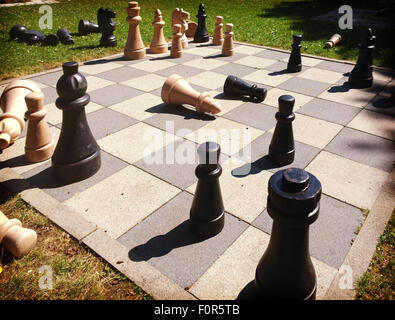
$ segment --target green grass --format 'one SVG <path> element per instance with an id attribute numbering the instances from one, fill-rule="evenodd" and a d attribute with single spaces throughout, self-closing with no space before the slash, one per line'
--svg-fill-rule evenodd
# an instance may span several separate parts
<path id="1" fill-rule="evenodd" d="M 204 2 L 208 17 L 206 22 L 209 33 L 213 34 L 216 15 L 222 15 L 225 23 L 234 23 L 234 40 L 286 49 L 290 49 L 293 33 L 303 33 L 302 52 L 346 60 L 355 60 L 358 54 L 357 46 L 366 28 L 355 26 L 353 30 L 339 30 L 337 23 L 313 21 L 312 18 L 338 8 L 345 1 L 333 1 L 329 2 L 300 0 L 280 1 L 276 0 L 263 1 L 253 0 L 245 1 L 239 0 L 227 1 L 209 0 Z M 118 41 L 118 46 L 113 48 L 104 48 L 98 47 L 100 35 L 96 34 L 80 37 L 74 36 L 75 44 L 71 46 L 60 45 L 56 47 L 28 46 L 22 43 L 9 41 L 9 31 L 14 24 L 22 24 L 31 29 L 39 30 L 39 15 L 37 5 L 0 8 L 0 80 L 11 78 L 40 71 L 59 66 L 64 62 L 70 60 L 83 61 L 122 51 L 126 42 L 129 25 L 125 22 L 127 1 L 103 0 L 99 1 L 77 0 L 62 0 L 57 4 L 51 4 L 53 11 L 53 30 L 41 30 L 44 34 L 55 33 L 60 27 L 65 27 L 72 33 L 77 33 L 79 19 L 87 19 L 97 23 L 97 9 L 102 6 L 115 10 L 117 14 L 115 35 Z M 166 24 L 164 28 L 165 38 L 171 40 L 171 11 L 178 6 L 189 12 L 192 20 L 196 21 L 195 17 L 199 1 L 183 0 L 175 0 L 163 1 L 147 0 L 140 3 L 142 20 L 140 27 L 143 40 L 148 47 L 153 33 L 152 23 L 154 10 L 160 7 Z M 395 64 L 391 49 L 391 30 L 374 29 L 377 39 L 374 65 L 391 67 Z M 343 39 L 339 46 L 329 50 L 322 47 L 333 33 L 342 33 Z M 382 8 L 374 2 L 362 1 L 347 1 L 354 8 Z"/>
<path id="2" fill-rule="evenodd" d="M 373 258 L 368 269 L 359 280 L 357 287 L 357 292 L 356 299 L 361 300 L 395 300 L 395 210 L 394 210 L 386 228 L 380 238 Z"/>

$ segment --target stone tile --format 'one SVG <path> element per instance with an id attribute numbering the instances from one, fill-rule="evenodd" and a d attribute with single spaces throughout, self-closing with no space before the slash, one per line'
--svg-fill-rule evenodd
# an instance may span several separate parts
<path id="1" fill-rule="evenodd" d="M 53 72 L 49 72 L 42 75 L 30 78 L 27 80 L 30 80 L 44 84 L 52 87 L 56 87 L 56 84 L 59 79 L 63 74 L 63 71 L 61 70 L 59 71 Z"/>
<path id="2" fill-rule="evenodd" d="M 327 83 L 331 84 L 336 82 L 342 78 L 343 77 L 342 73 L 335 72 L 327 70 L 324 70 L 316 68 L 311 68 L 307 70 L 300 73 L 297 77 L 298 77 L 315 81 L 318 81 Z"/>
<path id="3" fill-rule="evenodd" d="M 147 60 L 132 65 L 130 67 L 142 70 L 148 72 L 155 72 L 164 69 L 168 68 L 175 65 L 175 63 L 169 61 L 163 60 Z"/>
<path id="4" fill-rule="evenodd" d="M 215 101 L 219 103 L 221 107 L 221 112 L 218 113 L 217 116 L 221 116 L 234 109 L 244 103 L 244 101 L 239 99 L 240 98 L 235 98 L 226 96 L 223 92 L 217 91 L 209 91 L 208 93 L 213 97 Z"/>
<path id="5" fill-rule="evenodd" d="M 166 78 L 155 74 L 148 74 L 143 76 L 125 81 L 121 83 L 123 85 L 138 89 L 139 90 L 147 92 L 154 90 L 154 89 L 162 87 L 164 83 L 166 80 Z"/>
<path id="6" fill-rule="evenodd" d="M 206 59 L 200 58 L 202 59 L 196 59 L 188 61 L 184 63 L 181 64 L 185 66 L 197 68 L 208 71 L 219 67 L 223 65 L 227 64 L 227 62 L 215 59 Z"/>
<path id="7" fill-rule="evenodd" d="M 287 63 L 282 61 L 277 61 L 275 63 L 265 67 L 265 71 L 266 70 L 277 72 L 286 72 L 287 67 Z"/>
<path id="8" fill-rule="evenodd" d="M 367 110 L 362 110 L 347 126 L 359 130 L 388 139 L 395 140 L 394 120 L 393 117 L 378 113 Z"/>
<path id="9" fill-rule="evenodd" d="M 68 207 L 81 214 L 89 221 L 106 231 L 111 238 L 115 239 L 137 224 L 176 195 L 180 190 L 153 176 L 133 166 L 128 166 L 89 188 L 77 194 L 72 198 L 65 202 Z M 156 227 L 151 230 L 157 230 Z"/>
<path id="10" fill-rule="evenodd" d="M 259 70 L 245 76 L 241 78 L 245 80 L 260 83 L 266 85 L 273 86 L 277 86 L 293 77 L 292 75 L 284 73 L 278 73 L 266 70 Z"/>
<path id="11" fill-rule="evenodd" d="M 306 79 L 298 77 L 294 77 L 294 78 L 288 80 L 279 85 L 279 89 L 291 90 L 291 91 L 307 95 L 313 96 L 317 96 L 326 90 L 329 86 L 329 84 L 327 83 L 322 82 L 314 80 Z"/>
<path id="12" fill-rule="evenodd" d="M 43 104 L 46 105 L 52 103 L 54 103 L 58 97 L 58 95 L 56 89 L 52 87 L 47 87 L 42 89 L 42 93 L 44 94 L 44 100 Z"/>
<path id="13" fill-rule="evenodd" d="M 376 69 L 378 68 L 374 68 L 373 73 L 373 77 L 377 82 L 377 80 L 387 82 L 391 81 L 395 76 L 395 71 Z"/>
<path id="14" fill-rule="evenodd" d="M 178 64 L 177 65 L 164 69 L 161 70 L 157 72 L 156 73 L 167 78 L 168 77 L 173 74 L 177 74 L 181 76 L 182 77 L 187 78 L 198 74 L 202 72 L 202 69 L 195 68 L 191 67 L 186 68 L 185 66 Z"/>
<path id="15" fill-rule="evenodd" d="M 323 187 L 323 192 L 328 195 L 359 208 L 370 209 L 379 193 L 381 188 L 389 174 L 384 171 L 353 161 L 325 151 L 321 151 L 319 155 L 309 164 L 306 170 L 316 176 L 320 181 Z"/>
<path id="16" fill-rule="evenodd" d="M 380 93 L 380 95 L 384 96 L 385 97 L 391 97 L 389 96 L 394 95 L 395 97 L 395 81 L 390 81 Z"/>
<path id="17" fill-rule="evenodd" d="M 333 268 L 338 269 L 342 264 L 344 259 L 351 247 L 352 243 L 356 239 L 358 227 L 363 223 L 363 214 L 361 210 L 324 194 L 322 194 L 320 202 L 320 210 L 318 219 L 310 226 L 309 242 L 310 246 L 310 254 L 315 258 L 325 263 Z M 266 209 L 253 223 L 253 225 L 265 232 L 271 235 L 272 223 L 273 221 Z"/>
<path id="18" fill-rule="evenodd" d="M 42 166 L 37 167 L 24 173 L 23 176 L 31 185 L 36 186 L 54 198 L 61 202 L 71 198 L 70 202 L 73 202 L 76 194 L 85 190 L 95 185 L 106 178 L 114 174 L 128 165 L 119 159 L 107 153 L 102 150 L 101 155 L 101 169 L 94 175 L 85 180 L 65 185 L 58 182 L 52 177 L 51 162 L 49 161 L 45 162 Z M 98 197 L 94 196 L 92 200 L 97 201 Z"/>
<path id="19" fill-rule="evenodd" d="M 221 52 L 220 48 L 219 48 L 215 46 L 209 47 L 211 46 L 198 46 L 200 47 L 187 48 L 189 49 L 185 50 L 188 54 L 191 54 L 201 56 L 208 56 L 217 54 Z"/>
<path id="20" fill-rule="evenodd" d="M 131 68 L 127 66 L 123 66 L 123 67 L 118 68 L 104 72 L 98 74 L 95 76 L 114 82 L 119 83 L 135 78 L 145 75 L 147 75 L 147 72 L 140 70 L 136 68 Z"/>
<path id="21" fill-rule="evenodd" d="M 129 116 L 133 118 L 141 121 L 148 118 L 152 116 L 152 113 L 147 111 L 148 109 L 157 107 L 163 103 L 161 98 L 157 96 L 150 93 L 145 93 L 138 96 L 121 102 L 117 104 L 111 106 L 110 109 L 114 110 Z"/>
<path id="22" fill-rule="evenodd" d="M 285 59 L 289 59 L 289 57 L 290 53 L 286 52 L 283 52 L 269 49 L 265 49 L 265 50 L 260 52 L 256 54 L 256 56 L 268 59 L 278 60 L 279 61 Z"/>
<path id="23" fill-rule="evenodd" d="M 234 171 L 234 175 L 243 176 L 249 174 L 258 173 L 263 170 L 268 170 L 273 173 L 281 169 L 295 167 L 304 169 L 314 158 L 320 151 L 320 149 L 314 147 L 297 141 L 294 142 L 295 146 L 295 158 L 293 162 L 286 166 L 280 166 L 274 163 L 270 160 L 268 155 L 269 151 L 269 147 L 272 137 L 272 133 L 266 132 L 253 141 L 238 153 L 232 156 L 241 159 L 247 163 L 246 167 L 241 167 L 237 170 Z M 250 166 L 251 163 L 253 167 Z"/>
<path id="24" fill-rule="evenodd" d="M 259 170 L 240 160 L 234 157 L 232 157 L 222 164 L 223 171 L 220 180 L 221 190 L 226 211 L 247 222 L 250 223 L 266 208 L 267 185 L 272 173 L 264 170 Z M 197 183 L 196 183 L 187 188 L 187 191 L 193 194 L 195 192 Z M 241 176 L 240 174 L 241 169 L 243 174 Z M 261 199 L 261 201 L 257 201 L 257 199 Z M 245 174 L 247 172 L 250 174 Z"/>
<path id="25" fill-rule="evenodd" d="M 168 105 L 163 103 L 145 110 L 147 113 L 151 113 L 152 117 L 145 119 L 144 122 L 153 126 L 180 137 L 182 137 L 204 126 L 208 123 L 216 119 L 214 116 L 203 113 L 198 113 L 190 106 L 185 107 L 181 105 Z"/>
<path id="26" fill-rule="evenodd" d="M 322 69 L 336 72 L 344 74 L 351 72 L 351 71 L 354 67 L 354 65 L 330 61 L 323 61 L 318 64 L 314 67 Z"/>
<path id="27" fill-rule="evenodd" d="M 198 163 L 197 152 L 197 145 L 191 141 L 185 140 L 180 141 L 176 141 L 153 153 L 145 157 L 134 163 L 135 166 L 181 189 L 185 189 L 194 183 L 197 179 L 195 175 L 195 169 Z"/>
<path id="28" fill-rule="evenodd" d="M 207 141 L 214 141 L 220 144 L 222 152 L 227 155 L 232 155 L 249 144 L 260 135 L 263 134 L 263 131 L 229 120 L 222 118 L 218 118 L 215 120 L 197 130 L 186 135 L 185 138 L 200 144 Z"/>
<path id="29" fill-rule="evenodd" d="M 303 66 L 314 67 L 319 64 L 320 64 L 322 60 L 317 58 L 313 58 L 305 56 L 302 56 L 302 64 Z M 288 59 L 287 59 L 284 61 L 288 63 Z"/>
<path id="30" fill-rule="evenodd" d="M 240 53 L 248 55 L 254 55 L 261 52 L 266 50 L 258 47 L 242 45 L 239 45 L 234 48 L 234 52 L 239 53 Z"/>
<path id="31" fill-rule="evenodd" d="M 110 106 L 139 95 L 143 93 L 142 91 L 126 86 L 119 84 L 112 85 L 101 89 L 90 92 L 91 101 L 106 107 Z"/>
<path id="32" fill-rule="evenodd" d="M 100 60 L 98 61 L 92 61 L 86 62 L 83 64 L 79 66 L 79 72 L 86 74 L 93 75 L 94 75 L 107 71 L 121 67 L 123 65 L 112 62 L 109 62 L 104 60 Z"/>
<path id="33" fill-rule="evenodd" d="M 316 118 L 343 125 L 345 125 L 351 121 L 360 111 L 359 108 L 327 100 L 316 98 L 313 99 L 301 107 L 297 112 L 303 114 Z"/>
<path id="34" fill-rule="evenodd" d="M 329 144 L 325 149 L 325 150 L 352 160 L 380 169 L 384 171 L 391 172 L 393 165 L 393 159 L 395 159 L 395 142 L 372 135 L 356 130 L 348 128 L 344 128 Z"/>
<path id="35" fill-rule="evenodd" d="M 174 58 L 170 56 L 170 49 L 169 52 L 167 54 L 159 55 L 161 56 L 155 55 L 157 54 L 151 56 L 149 59 L 151 61 L 163 60 L 168 61 L 172 63 L 175 63 L 180 64 L 191 60 L 198 59 L 201 57 L 191 54 L 185 53 L 185 49 L 183 52 L 183 53 L 182 57 L 178 58 Z"/>
<path id="36" fill-rule="evenodd" d="M 115 83 L 95 76 L 87 76 L 86 79 L 88 83 L 87 93 L 91 92 L 95 90 L 103 88 L 107 86 L 112 85 Z"/>
<path id="37" fill-rule="evenodd" d="M 259 129 L 265 131 L 272 129 L 276 124 L 275 114 L 278 110 L 272 107 L 259 103 L 247 102 L 227 113 L 224 117 L 225 118 Z"/>
<path id="38" fill-rule="evenodd" d="M 367 105 L 365 109 L 383 114 L 384 115 L 395 117 L 395 99 L 388 97 L 384 95 L 380 94 L 381 95 L 378 95 Z"/>
<path id="39" fill-rule="evenodd" d="M 265 104 L 278 108 L 278 100 L 281 95 L 292 95 L 295 99 L 295 104 L 293 109 L 294 113 L 296 111 L 302 106 L 309 102 L 313 99 L 313 97 L 293 92 L 286 90 L 275 88 L 273 88 L 268 91 L 266 99 L 264 100 L 264 104 Z"/>
<path id="40" fill-rule="evenodd" d="M 249 56 L 245 57 L 234 62 L 237 64 L 239 64 L 251 67 L 255 69 L 262 69 L 275 63 L 276 63 L 276 60 L 271 59 L 267 59 L 254 56 Z"/>
<path id="41" fill-rule="evenodd" d="M 242 77 L 256 71 L 255 69 L 247 66 L 242 65 L 235 63 L 229 63 L 214 69 L 211 71 L 223 74 L 227 76 L 230 75 L 237 75 L 238 77 Z"/>
<path id="42" fill-rule="evenodd" d="M 296 114 L 293 123 L 293 127 L 294 139 L 301 142 L 305 143 L 318 148 L 324 148 L 338 133 L 343 127 L 343 126 L 322 120 L 300 114 Z M 274 133 L 274 128 L 269 131 Z"/>
<path id="43" fill-rule="evenodd" d="M 226 79 L 225 75 L 209 71 L 207 71 L 188 78 L 186 80 L 191 83 L 199 86 L 213 90 L 214 90 L 221 87 L 222 88 L 224 83 Z"/>
<path id="44" fill-rule="evenodd" d="M 173 135 L 140 122 L 99 140 L 98 143 L 102 149 L 129 163 L 132 163 L 155 151 L 160 149 L 164 146 L 174 141 L 176 137 Z M 127 141 L 127 146 L 125 146 L 125 141 Z"/>
<path id="45" fill-rule="evenodd" d="M 222 52 L 216 54 L 204 57 L 202 58 L 205 59 L 213 59 L 226 62 L 233 63 L 236 61 L 241 59 L 242 58 L 248 56 L 245 54 L 235 52 L 232 56 L 224 56 L 223 57 Z"/>
<path id="46" fill-rule="evenodd" d="M 188 288 L 194 283 L 237 238 L 247 227 L 247 224 L 234 218 L 233 216 L 226 214 L 224 229 L 217 235 L 208 239 L 203 239 L 191 233 L 189 229 L 189 212 L 193 197 L 189 194 L 185 192 L 180 194 L 142 222 L 118 239 L 123 245 L 130 249 L 129 254 L 130 259 L 134 261 L 140 261 L 143 259 L 152 265 L 183 288 Z"/>

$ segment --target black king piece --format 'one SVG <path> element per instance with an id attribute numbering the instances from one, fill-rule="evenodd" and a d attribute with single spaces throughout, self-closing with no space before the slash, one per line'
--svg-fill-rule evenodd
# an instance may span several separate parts
<path id="1" fill-rule="evenodd" d="M 58 97 L 56 101 L 56 106 L 62 110 L 63 116 L 62 126 L 60 136 L 52 158 L 52 167 L 54 178 L 61 183 L 71 183 L 85 179 L 93 175 L 100 169 L 101 163 L 101 156 L 100 149 L 96 141 L 91 132 L 86 118 L 85 107 L 90 102 L 90 96 L 86 94 L 87 86 L 86 78 L 82 74 L 78 73 L 78 62 L 67 62 L 63 64 L 63 74 L 59 79 L 56 86 Z"/>
<path id="2" fill-rule="evenodd" d="M 190 212 L 190 226 L 193 233 L 202 237 L 208 238 L 220 233 L 224 226 L 224 208 L 221 191 L 220 189 L 219 178 L 222 173 L 222 168 L 219 162 L 220 148 L 219 144 L 212 142 L 207 142 L 200 145 L 197 151 L 199 159 L 199 164 L 196 168 L 195 173 L 198 179 L 198 181 L 194 197 Z"/>
<path id="3" fill-rule="evenodd" d="M 207 16 L 205 12 L 205 8 L 203 4 L 199 5 L 198 13 L 195 18 L 198 18 L 198 23 L 197 28 L 194 35 L 194 42 L 197 43 L 201 43 L 208 42 L 210 38 L 206 27 L 206 18 Z"/>

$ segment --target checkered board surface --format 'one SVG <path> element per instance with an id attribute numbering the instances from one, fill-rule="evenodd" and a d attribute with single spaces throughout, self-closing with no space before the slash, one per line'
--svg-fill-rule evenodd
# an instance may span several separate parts
<path id="1" fill-rule="evenodd" d="M 345 82 L 354 65 L 302 56 L 303 70 L 297 73 L 285 73 L 289 53 L 239 43 L 235 44 L 235 56 L 221 57 L 221 47 L 190 42 L 181 59 L 171 59 L 168 54 L 148 55 L 142 60 L 126 61 L 119 55 L 84 63 L 78 70 L 86 76 L 91 101 L 86 108 L 89 125 L 102 150 L 102 167 L 98 173 L 86 180 L 69 185 L 60 185 L 51 178 L 50 161 L 29 165 L 24 159 L 25 130 L 17 141 L 0 155 L 1 167 L 12 168 L 26 180 L 103 230 L 129 250 L 129 260 L 147 262 L 178 285 L 200 299 L 234 299 L 242 288 L 254 278 L 255 268 L 269 241 L 272 221 L 265 210 L 268 180 L 279 169 L 267 159 L 268 148 L 275 125 L 278 96 L 285 94 L 293 95 L 296 101 L 294 109 L 296 118 L 293 124 L 296 153 L 294 162 L 289 166 L 303 168 L 316 176 L 322 183 L 323 192 L 319 219 L 310 227 L 310 250 L 318 279 L 318 298 L 322 297 L 351 247 L 364 217 L 363 209 L 370 209 L 392 169 L 394 154 L 393 106 L 385 106 L 394 87 L 393 72 L 374 70 L 374 86 L 367 89 L 350 89 Z M 197 179 L 194 173 L 196 162 L 183 164 L 172 161 L 175 153 L 190 149 L 194 154 L 198 145 L 207 140 L 215 140 L 221 144 L 223 172 L 220 181 L 226 214 L 224 230 L 216 236 L 204 241 L 191 234 L 188 227 L 189 214 Z M 160 99 L 161 88 L 167 77 L 175 73 L 181 75 L 199 92 L 208 91 L 223 109 L 217 116 L 199 114 L 187 106 L 167 106 Z M 47 117 L 54 139 L 58 140 L 62 119 L 61 111 L 55 107 L 56 83 L 63 72 L 57 71 L 29 78 L 40 85 L 45 96 L 45 107 L 49 112 Z M 230 74 L 268 88 L 267 98 L 261 103 L 224 97 L 222 90 L 225 79 Z M 147 145 L 158 158 L 154 164 L 147 160 Z M 240 143 L 235 150 L 233 137 L 220 132 L 233 132 Z M 252 141 L 242 140 L 246 132 Z M 155 136 L 155 143 L 146 136 Z"/>

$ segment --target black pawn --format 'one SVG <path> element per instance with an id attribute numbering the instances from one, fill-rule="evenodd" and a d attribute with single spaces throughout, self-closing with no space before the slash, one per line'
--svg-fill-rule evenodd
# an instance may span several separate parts
<path id="1" fill-rule="evenodd" d="M 10 33 L 10 40 L 14 40 L 16 39 L 20 42 L 24 42 L 28 44 L 29 45 L 33 45 L 38 43 L 47 37 L 44 34 L 36 30 L 30 30 L 25 27 L 25 26 L 21 25 L 17 24 L 19 25 L 14 25 L 10 30 L 9 35 Z"/>
<path id="2" fill-rule="evenodd" d="M 224 208 L 220 186 L 219 182 L 219 178 L 222 173 L 222 168 L 219 163 L 220 148 L 219 144 L 212 142 L 207 142 L 200 145 L 197 151 L 199 158 L 199 164 L 196 168 L 195 173 L 198 179 L 198 181 L 194 197 L 190 212 L 190 226 L 193 233 L 205 238 L 211 237 L 221 232 L 224 226 Z"/>
<path id="3" fill-rule="evenodd" d="M 351 72 L 349 78 L 349 83 L 352 87 L 359 88 L 366 88 L 372 86 L 373 82 L 373 51 L 375 47 L 375 42 L 376 38 L 373 34 L 372 29 L 369 28 L 365 35 L 363 42 L 358 45 L 359 49 L 359 54 L 356 65 Z"/>
<path id="4" fill-rule="evenodd" d="M 63 111 L 63 118 L 60 136 L 52 158 L 52 168 L 55 179 L 60 182 L 65 183 L 71 183 L 85 179 L 93 175 L 100 169 L 101 163 L 101 158 L 100 149 L 91 132 L 86 118 L 85 107 L 90 101 L 90 96 L 86 94 L 87 86 L 86 78 L 82 74 L 78 73 L 78 62 L 67 62 L 63 64 L 63 70 L 64 74 L 58 80 L 56 87 L 59 98 L 56 101 L 56 106 Z"/>
<path id="5" fill-rule="evenodd" d="M 199 5 L 198 13 L 195 18 L 198 18 L 198 23 L 194 36 L 194 42 L 198 43 L 202 43 L 210 41 L 209 40 L 209 35 L 206 26 L 206 18 L 207 16 L 205 12 L 205 8 L 203 4 Z"/>
<path id="6" fill-rule="evenodd" d="M 82 36 L 94 33 L 100 33 L 99 26 L 96 24 L 88 20 L 82 20 L 82 18 L 79 22 L 78 27 L 78 33 L 81 37 Z"/>
<path id="7" fill-rule="evenodd" d="M 62 28 L 57 31 L 57 35 L 61 43 L 66 45 L 73 44 L 74 44 L 74 40 L 69 31 L 65 28 Z"/>
<path id="8" fill-rule="evenodd" d="M 45 38 L 41 40 L 41 44 L 44 46 L 54 46 L 58 45 L 60 41 L 57 35 L 53 34 L 50 34 L 45 37 Z"/>
<path id="9" fill-rule="evenodd" d="M 106 47 L 110 47 L 117 46 L 117 40 L 113 34 L 116 27 L 116 24 L 112 19 L 116 17 L 116 12 L 112 10 L 105 8 L 101 7 L 98 11 L 98 13 L 97 13 L 99 29 L 102 34 L 100 41 L 100 46 Z"/>
<path id="10" fill-rule="evenodd" d="M 257 267 L 254 284 L 256 299 L 298 299 L 302 300 L 315 299 L 317 283 L 315 271 L 309 253 L 309 226 L 318 218 L 320 205 L 319 204 L 322 189 L 320 181 L 313 175 L 301 169 L 295 168 L 289 168 L 273 174 L 269 180 L 268 186 L 267 209 L 268 213 L 273 220 L 270 242 Z"/>
<path id="11" fill-rule="evenodd" d="M 229 75 L 226 80 L 224 84 L 224 93 L 227 95 L 236 97 L 249 96 L 251 100 L 255 100 L 261 102 L 265 100 L 267 93 L 267 89 L 258 87 L 256 84 L 251 84 L 233 75 Z"/>
<path id="12" fill-rule="evenodd" d="M 293 35 L 293 41 L 292 48 L 287 67 L 287 71 L 290 72 L 297 72 L 301 71 L 302 67 L 301 58 L 301 45 L 302 35 L 300 34 L 295 34 L 297 35 Z"/>
<path id="13" fill-rule="evenodd" d="M 294 157 L 295 153 L 293 131 L 292 126 L 292 122 L 295 118 L 295 114 L 293 113 L 293 109 L 295 101 L 295 97 L 288 95 L 283 95 L 279 97 L 279 110 L 276 114 L 275 117 L 277 121 L 276 125 L 271 141 L 269 148 L 269 157 L 271 161 L 281 166 L 290 164 L 294 161 Z"/>

